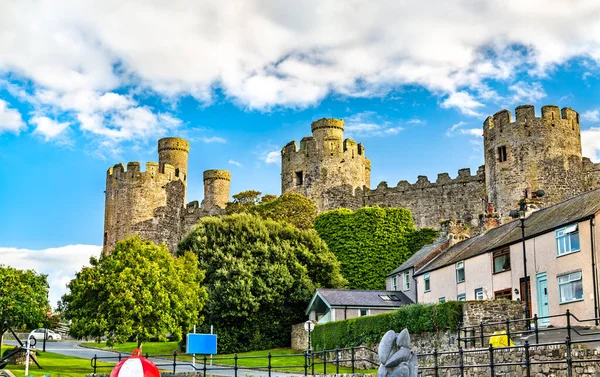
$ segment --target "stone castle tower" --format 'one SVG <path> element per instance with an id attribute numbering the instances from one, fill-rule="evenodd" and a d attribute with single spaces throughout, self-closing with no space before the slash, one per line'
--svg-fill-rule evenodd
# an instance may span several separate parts
<path id="1" fill-rule="evenodd" d="M 541 117 L 536 117 L 534 106 L 524 105 L 516 108 L 514 122 L 508 110 L 503 110 L 486 119 L 483 126 L 485 162 L 486 188 L 489 202 L 494 203 L 498 212 L 505 214 L 518 207 L 519 200 L 525 197 L 531 198 L 537 190 L 545 190 L 545 195 L 539 200 L 546 206 L 565 200 L 586 190 L 583 169 L 579 114 L 570 108 L 560 109 L 556 106 L 544 106 L 541 110 Z"/>
<path id="2" fill-rule="evenodd" d="M 412 210 L 415 226 L 438 228 L 442 219 L 461 219 L 473 228 L 481 226 L 482 220 L 491 209 L 507 221 L 510 210 L 518 209 L 519 200 L 531 197 L 538 190 L 545 190 L 545 195 L 540 201 L 543 206 L 551 205 L 588 190 L 600 187 L 600 164 L 593 164 L 588 158 L 582 157 L 579 114 L 570 108 L 560 109 L 556 106 L 543 106 L 540 117 L 536 117 L 534 106 L 524 105 L 516 108 L 516 119 L 513 123 L 509 110 L 503 110 L 485 120 L 483 127 L 485 165 L 480 167 L 475 175 L 471 175 L 470 169 L 460 169 L 455 179 L 447 173 L 440 173 L 433 183 L 425 176 L 419 176 L 415 183 L 401 181 L 392 187 L 383 181 L 374 189 L 370 189 L 370 161 L 364 157 L 364 147 L 351 140 L 345 140 L 342 145 L 344 122 L 337 119 L 322 119 L 312 123 L 313 136 L 303 138 L 298 149 L 295 142 L 288 143 L 282 150 L 282 193 L 297 192 L 313 199 L 320 211 L 343 207 L 355 209 L 365 206 L 402 207 Z"/>
<path id="3" fill-rule="evenodd" d="M 205 197 L 201 206 L 195 201 L 186 205 L 188 166 L 189 142 L 180 138 L 163 138 L 158 141 L 159 162 L 147 162 L 145 171 L 140 171 L 140 162 L 129 162 L 126 168 L 124 164 L 117 164 L 108 169 L 106 177 L 104 234 L 103 253 L 109 252 L 119 240 L 134 234 L 157 243 L 165 242 L 170 251 L 175 252 L 177 244 L 192 226 L 202 217 L 222 213 L 229 198 L 230 172 L 222 170 L 209 170 L 204 173 Z"/>
<path id="4" fill-rule="evenodd" d="M 282 149 L 282 174 L 281 179 L 282 193 L 293 192 L 301 194 L 313 200 L 319 209 L 328 206 L 328 191 L 339 186 L 345 186 L 352 189 L 370 185 L 370 161 L 365 156 L 365 151 L 363 146 L 350 139 L 344 139 L 344 120 L 324 118 L 311 123 L 311 127 L 313 136 L 305 137 L 301 140 L 299 150 L 295 140 L 289 143 Z"/>

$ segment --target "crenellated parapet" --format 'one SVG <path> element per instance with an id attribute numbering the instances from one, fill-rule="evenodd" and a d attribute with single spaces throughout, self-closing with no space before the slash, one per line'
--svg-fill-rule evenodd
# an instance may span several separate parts
<path id="1" fill-rule="evenodd" d="M 579 193 L 584 189 L 579 114 L 573 109 L 566 107 L 561 109 L 554 105 L 542 106 L 541 116 L 537 116 L 533 105 L 521 105 L 515 109 L 514 120 L 510 111 L 502 110 L 487 118 L 483 124 L 485 164 L 487 181 L 486 186 L 490 202 L 494 204 L 501 215 L 506 217 L 510 211 L 517 208 L 519 200 L 525 197 L 526 193 L 544 190 L 546 194 L 543 199 L 545 205 L 557 203 Z"/>
<path id="2" fill-rule="evenodd" d="M 172 165 L 164 163 L 162 172 L 160 172 L 158 162 L 147 162 L 144 171 L 140 169 L 140 162 L 128 162 L 126 166 L 122 163 L 115 164 L 107 170 L 107 179 L 123 181 L 140 179 L 160 181 L 163 180 L 171 180 L 180 179 L 182 174 Z"/>

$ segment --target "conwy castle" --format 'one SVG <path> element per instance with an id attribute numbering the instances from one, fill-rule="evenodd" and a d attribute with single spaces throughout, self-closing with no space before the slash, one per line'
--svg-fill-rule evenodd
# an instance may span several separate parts
<path id="1" fill-rule="evenodd" d="M 544 190 L 546 195 L 535 200 L 538 206 L 547 206 L 600 186 L 600 166 L 582 156 L 579 113 L 569 108 L 560 109 L 556 106 L 543 106 L 540 117 L 536 117 L 533 105 L 524 105 L 516 108 L 514 121 L 509 110 L 503 110 L 487 118 L 483 124 L 484 164 L 472 175 L 470 169 L 461 169 L 453 180 L 448 173 L 441 173 L 433 183 L 425 176 L 419 176 L 416 183 L 401 181 L 391 188 L 386 182 L 380 182 L 374 190 L 370 188 L 371 161 L 365 157 L 365 146 L 350 139 L 344 139 L 344 121 L 336 119 L 321 119 L 312 123 L 312 136 L 303 137 L 299 146 L 293 140 L 282 149 L 282 193 L 295 192 L 312 199 L 320 211 L 343 207 L 353 209 L 365 206 L 402 207 L 411 210 L 416 227 L 439 228 L 441 219 L 460 219 L 476 229 L 485 214 L 492 212 L 502 220 L 507 218 L 510 210 L 517 209 L 520 200 L 532 198 L 537 190 Z M 187 166 L 189 143 L 181 138 L 165 138 L 158 141 L 159 163 L 149 162 L 142 173 L 139 162 L 115 165 L 107 171 L 104 237 L 104 252 L 108 252 L 121 239 L 132 233 L 159 243 L 165 241 L 171 252 L 200 217 L 222 214 L 230 196 L 230 172 L 223 170 L 204 171 L 204 199 L 200 205 L 197 200 L 186 204 Z"/>

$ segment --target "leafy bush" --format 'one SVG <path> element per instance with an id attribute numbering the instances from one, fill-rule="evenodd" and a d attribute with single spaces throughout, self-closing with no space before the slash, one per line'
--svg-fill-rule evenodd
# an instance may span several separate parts
<path id="1" fill-rule="evenodd" d="M 462 302 L 450 301 L 445 303 L 435 304 L 416 304 L 405 306 L 391 312 L 372 316 L 364 316 L 341 321 L 332 322 L 316 326 L 311 335 L 311 342 L 314 350 L 329 349 L 356 346 L 363 344 L 371 345 L 379 342 L 384 334 L 391 329 L 399 332 L 406 327 L 411 334 L 448 329 L 456 329 L 462 317 Z"/>
<path id="2" fill-rule="evenodd" d="M 411 211 L 403 208 L 391 208 L 365 207 L 354 212 L 348 209 L 341 209 L 325 212 L 317 216 L 314 227 L 318 233 L 341 263 L 342 275 L 348 280 L 350 289 L 385 289 L 385 278 L 394 269 L 400 265 L 424 245 L 433 242 L 437 234 L 436 230 L 426 229 L 416 230 L 413 223 Z"/>
<path id="3" fill-rule="evenodd" d="M 227 216 L 203 218 L 179 245 L 179 252 L 192 251 L 198 256 L 199 269 L 206 271 L 205 285 L 209 296 L 208 302 L 201 314 L 206 318 L 199 332 L 207 331 L 212 324 L 219 338 L 219 352 L 239 352 L 288 346 L 290 342 L 290 329 L 292 325 L 304 321 L 306 307 L 317 287 L 338 288 L 346 284 L 339 271 L 339 263 L 314 230 L 301 230 L 288 223 L 262 219 L 249 214 L 236 214 Z"/>

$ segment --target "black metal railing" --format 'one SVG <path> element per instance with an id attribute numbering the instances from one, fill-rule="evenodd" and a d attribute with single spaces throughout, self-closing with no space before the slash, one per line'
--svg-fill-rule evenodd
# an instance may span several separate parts
<path id="1" fill-rule="evenodd" d="M 566 326 L 562 327 L 546 327 L 542 330 L 544 333 L 566 331 L 566 337 L 573 339 L 573 334 L 583 337 L 594 336 L 600 336 L 600 331 L 586 332 L 588 333 L 581 332 L 579 328 L 586 324 L 597 324 L 600 318 L 580 319 L 568 310 L 563 314 L 551 315 L 538 317 L 537 314 L 530 318 L 499 321 L 495 322 L 482 322 L 478 325 L 468 326 L 460 326 L 457 330 L 458 343 L 462 348 L 483 347 L 487 347 L 490 338 L 497 335 L 493 333 L 500 329 L 504 330 L 508 339 L 515 338 L 526 335 L 534 337 L 535 341 L 529 344 L 538 344 L 540 333 L 540 322 L 545 319 L 551 319 L 565 317 Z M 522 327 L 522 331 L 517 329 Z M 577 326 L 573 323 L 581 325 Z M 489 331 L 490 327 L 493 330 Z"/>
<path id="2" fill-rule="evenodd" d="M 196 358 L 195 365 L 189 357 L 182 359 L 180 354 L 176 352 L 170 354 L 154 355 L 144 354 L 145 357 L 153 361 L 160 370 L 169 370 L 174 373 L 183 369 L 190 371 L 202 372 L 203 376 L 216 371 L 233 371 L 233 376 L 238 377 L 240 370 L 264 371 L 268 377 L 275 371 L 280 370 L 289 371 L 295 369 L 304 373 L 304 376 L 324 373 L 328 374 L 328 367 L 335 368 L 335 374 L 340 374 L 340 367 L 349 368 L 352 373 L 368 364 L 375 370 L 379 365 L 376 351 L 367 347 L 358 347 L 340 348 L 317 351 L 307 351 L 296 354 L 274 354 L 270 352 L 266 355 L 252 356 L 240 356 L 236 354 L 229 356 L 215 356 L 211 358 L 205 355 Z M 114 356 L 95 356 L 89 361 L 94 374 L 103 369 L 113 368 L 114 365 L 97 364 L 101 362 L 119 362 L 130 355 L 124 353 L 119 353 Z M 264 364 L 248 366 L 244 361 L 260 359 L 266 360 Z M 357 357 L 357 352 L 363 353 L 371 357 Z M 278 360 L 292 360 L 288 363 L 274 362 Z M 297 360 L 301 358 L 301 363 Z"/>

